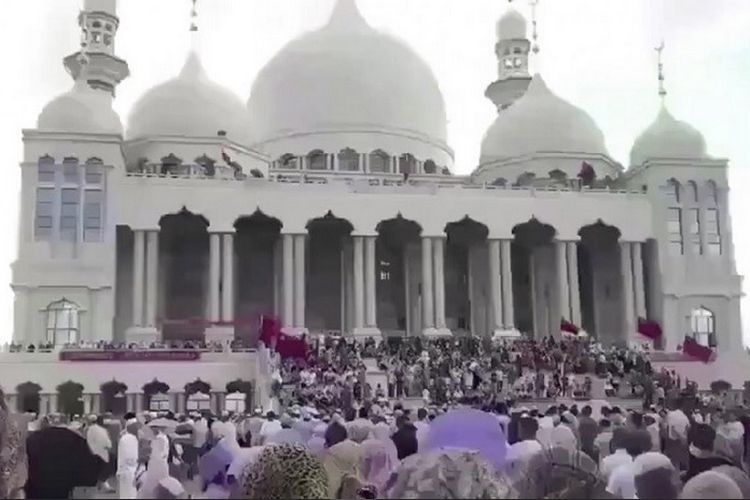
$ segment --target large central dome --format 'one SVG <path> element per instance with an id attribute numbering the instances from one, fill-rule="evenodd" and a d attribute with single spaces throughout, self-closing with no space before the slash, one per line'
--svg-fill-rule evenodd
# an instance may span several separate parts
<path id="1" fill-rule="evenodd" d="M 369 26 L 352 0 L 338 0 L 329 22 L 320 29 L 297 38 L 284 47 L 262 70 L 254 83 L 248 105 L 255 141 L 261 145 L 296 136 L 313 134 L 370 133 L 377 135 L 410 137 L 448 151 L 446 143 L 446 117 L 444 101 L 435 77 L 426 63 L 405 44 Z"/>

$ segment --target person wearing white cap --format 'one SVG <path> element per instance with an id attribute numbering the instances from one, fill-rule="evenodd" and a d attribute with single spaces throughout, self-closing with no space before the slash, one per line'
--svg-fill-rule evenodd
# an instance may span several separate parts
<path id="1" fill-rule="evenodd" d="M 86 430 L 86 440 L 92 454 L 96 456 L 100 461 L 100 488 L 104 491 L 110 493 L 115 490 L 108 484 L 110 451 L 112 447 L 112 442 L 106 429 L 102 426 L 103 422 L 103 418 L 91 414 L 88 418 L 89 424 Z"/>
<path id="2" fill-rule="evenodd" d="M 131 419 L 126 422 L 125 431 L 120 438 L 118 442 L 117 465 L 118 492 L 120 499 L 135 499 L 137 495 L 137 490 L 135 484 L 135 477 L 138 464 L 138 439 L 137 437 L 139 425 L 136 419 Z"/>
<path id="3" fill-rule="evenodd" d="M 178 480 L 173 477 L 166 477 L 159 482 L 155 490 L 155 494 L 154 498 L 158 500 L 174 500 L 184 498 L 186 498 L 186 493 L 184 487 Z"/>

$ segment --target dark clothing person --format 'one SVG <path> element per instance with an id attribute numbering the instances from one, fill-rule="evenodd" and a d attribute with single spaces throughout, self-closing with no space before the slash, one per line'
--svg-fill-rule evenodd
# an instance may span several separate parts
<path id="1" fill-rule="evenodd" d="M 85 439 L 73 431 L 63 427 L 51 427 L 30 434 L 27 440 L 28 468 L 28 480 L 26 486 L 26 498 L 45 499 L 61 499 L 68 498 L 75 487 L 84 486 L 92 487 L 96 486 L 99 473 L 99 468 L 96 458 L 91 452 Z"/>
<path id="2" fill-rule="evenodd" d="M 599 433 L 599 427 L 596 421 L 589 416 L 581 416 L 578 420 L 579 425 L 578 428 L 579 437 L 581 445 L 581 450 L 594 460 L 597 460 L 594 443 Z"/>
<path id="3" fill-rule="evenodd" d="M 397 432 L 393 434 L 392 439 L 396 447 L 399 460 L 403 460 L 409 456 L 416 454 L 418 450 L 417 431 L 416 427 L 410 423 L 406 423 L 401 426 Z"/>

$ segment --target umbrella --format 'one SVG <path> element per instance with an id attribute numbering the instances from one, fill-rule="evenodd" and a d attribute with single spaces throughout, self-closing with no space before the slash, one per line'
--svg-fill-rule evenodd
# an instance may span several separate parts
<path id="1" fill-rule="evenodd" d="M 473 450 L 477 451 L 486 461 L 494 466 L 496 470 L 501 471 L 505 464 L 507 442 L 502 429 L 497 419 L 492 414 L 473 409 L 457 409 L 444 414 L 436 418 L 430 425 L 426 440 L 426 451 L 432 451 L 444 448 L 453 448 Z"/>

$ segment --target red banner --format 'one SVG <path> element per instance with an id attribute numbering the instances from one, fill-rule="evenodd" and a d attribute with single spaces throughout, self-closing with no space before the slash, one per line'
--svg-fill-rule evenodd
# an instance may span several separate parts
<path id="1" fill-rule="evenodd" d="M 182 350 L 104 350 L 100 351 L 92 350 L 91 351 L 83 350 L 81 351 L 62 351 L 60 354 L 60 361 L 83 362 L 99 362 L 103 361 L 134 362 L 154 362 L 177 361 L 195 361 L 200 359 L 200 351 Z"/>

